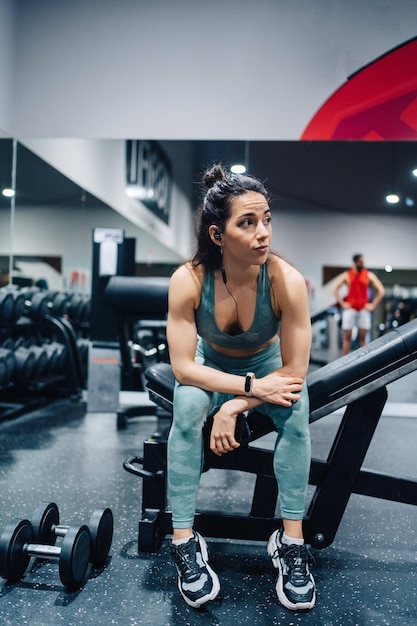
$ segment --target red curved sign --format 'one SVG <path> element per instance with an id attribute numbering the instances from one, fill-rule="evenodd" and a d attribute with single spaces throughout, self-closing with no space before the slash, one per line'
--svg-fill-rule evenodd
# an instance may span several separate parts
<path id="1" fill-rule="evenodd" d="M 417 38 L 414 38 L 380 57 L 351 76 L 323 105 L 308 124 L 301 137 L 302 140 L 417 140 Z"/>

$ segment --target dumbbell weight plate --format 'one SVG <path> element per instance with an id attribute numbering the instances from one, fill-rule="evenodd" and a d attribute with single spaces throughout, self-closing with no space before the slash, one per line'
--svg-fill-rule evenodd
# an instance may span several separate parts
<path id="1" fill-rule="evenodd" d="M 59 561 L 59 573 L 61 581 L 66 587 L 79 587 L 85 578 L 90 560 L 91 548 L 91 542 L 90 533 L 87 526 L 84 525 L 79 528 L 75 527 L 70 527 L 67 531 L 63 539 Z"/>
<path id="2" fill-rule="evenodd" d="M 4 291 L 0 291 L 0 321 L 6 321 L 10 320 L 13 314 L 13 310 L 14 302 L 13 296 L 10 292 Z"/>
<path id="3" fill-rule="evenodd" d="M 2 350 L 0 347 L 0 388 L 6 385 L 7 375 L 7 371 L 6 360 L 5 355 L 2 354 Z"/>
<path id="4" fill-rule="evenodd" d="M 15 363 L 15 374 L 16 382 L 23 384 L 27 382 L 32 376 L 35 365 L 35 358 L 34 354 L 27 349 L 21 346 L 14 351 Z"/>
<path id="5" fill-rule="evenodd" d="M 7 524 L 4 529 L 0 538 L 0 576 L 7 580 L 14 581 L 19 580 L 26 570 L 30 560 L 30 556 L 24 549 L 25 544 L 33 543 L 34 537 L 33 529 L 31 523 L 27 520 L 20 520 L 22 521 Z"/>
<path id="6" fill-rule="evenodd" d="M 9 359 L 10 351 L 0 346 L 0 387 L 8 384 L 9 380 Z"/>
<path id="7" fill-rule="evenodd" d="M 59 354 L 56 345 L 53 343 L 46 343 L 42 345 L 47 356 L 47 364 L 45 372 L 55 374 L 58 372 L 58 360 Z"/>
<path id="8" fill-rule="evenodd" d="M 31 302 L 28 308 L 28 314 L 30 318 L 36 321 L 44 317 L 49 310 L 48 305 L 48 295 L 42 292 L 37 292 L 39 293 L 34 293 L 31 299 Z"/>
<path id="9" fill-rule="evenodd" d="M 63 370 L 67 359 L 67 351 L 66 347 L 62 344 L 57 342 L 51 342 L 50 346 L 54 348 L 55 352 L 55 359 L 54 372 L 59 373 Z"/>
<path id="10" fill-rule="evenodd" d="M 4 348 L 13 351 L 15 348 L 15 344 L 14 340 L 10 337 L 9 337 L 3 342 L 2 347 Z"/>
<path id="11" fill-rule="evenodd" d="M 82 297 L 76 294 L 71 295 L 69 301 L 68 313 L 71 319 L 78 321 L 81 317 L 82 307 L 84 302 Z"/>
<path id="12" fill-rule="evenodd" d="M 84 300 L 80 308 L 79 319 L 83 322 L 90 322 L 91 310 L 91 300 L 88 298 L 84 298 Z"/>
<path id="13" fill-rule="evenodd" d="M 54 315 L 61 316 L 67 314 L 68 310 L 68 294 L 58 292 L 54 297 L 52 301 L 52 311 Z"/>
<path id="14" fill-rule="evenodd" d="M 26 348 L 26 339 L 22 336 L 21 336 L 17 338 L 14 343 L 14 348 L 15 350 L 19 348 L 19 347 L 23 347 Z"/>
<path id="15" fill-rule="evenodd" d="M 31 345 L 28 349 L 35 357 L 35 363 L 33 373 L 34 377 L 41 377 L 46 370 L 48 363 L 48 357 L 44 349 L 40 346 L 35 345 Z"/>
<path id="16" fill-rule="evenodd" d="M 24 315 L 25 311 L 25 302 L 26 298 L 24 294 L 25 293 L 13 293 L 14 300 L 13 307 L 13 313 L 12 317 L 15 321 L 19 319 Z"/>
<path id="17" fill-rule="evenodd" d="M 40 502 L 36 508 L 31 518 L 32 525 L 36 542 L 41 544 L 50 545 L 54 545 L 56 540 L 56 534 L 52 531 L 53 526 L 59 525 L 59 511 L 57 505 L 53 503 Z"/>
<path id="18" fill-rule="evenodd" d="M 104 509 L 98 509 L 93 512 L 88 525 L 91 537 L 91 562 L 96 567 L 104 565 L 110 550 L 113 536 L 113 528 L 114 524 L 112 511 L 108 508 Z"/>
<path id="19" fill-rule="evenodd" d="M 0 347 L 0 361 L 4 361 L 3 362 L 5 366 L 5 371 L 3 375 L 2 384 L 5 386 L 9 384 L 12 379 L 15 367 L 15 361 L 14 352 L 6 348 Z M 1 373 L 0 375 L 0 382 L 1 380 Z"/>

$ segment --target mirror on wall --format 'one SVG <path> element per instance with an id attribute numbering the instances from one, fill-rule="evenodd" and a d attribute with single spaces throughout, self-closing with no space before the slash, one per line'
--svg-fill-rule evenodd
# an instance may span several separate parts
<path id="1" fill-rule="evenodd" d="M 264 181 L 271 193 L 273 209 L 281 225 L 281 216 L 285 216 L 284 223 L 291 233 L 298 233 L 290 241 L 295 263 L 306 247 L 299 239 L 307 222 L 322 232 L 331 229 L 332 221 L 344 220 L 347 225 L 359 217 L 369 244 L 365 248 L 383 250 L 377 230 L 385 216 L 412 219 L 417 216 L 417 178 L 416 174 L 417 158 L 412 142 L 206 141 L 159 141 L 173 164 L 176 183 L 188 198 L 191 206 L 195 209 L 201 197 L 201 175 L 204 169 L 215 161 L 222 161 L 228 168 L 233 162 L 244 163 L 251 173 Z M 129 236 L 137 238 L 142 261 L 140 269 L 142 273 L 156 274 L 158 266 L 165 264 L 159 249 L 153 256 L 149 249 L 149 235 L 96 196 L 92 195 L 29 149 L 21 142 L 17 142 L 17 159 L 14 233 L 12 238 L 10 199 L 0 195 L 0 273 L 2 284 L 7 284 L 9 255 L 13 252 L 13 280 L 22 284 L 43 279 L 54 289 L 78 289 L 82 291 L 89 289 L 91 258 L 91 234 L 94 227 L 125 228 Z M 326 264 L 349 265 L 351 249 L 346 242 L 346 232 L 334 227 L 326 242 L 326 248 L 338 248 L 334 259 L 328 259 Z M 12 139 L 0 139 L 0 189 L 11 185 Z M 112 140 L 92 140 L 91 161 L 102 149 L 111 154 Z M 316 250 L 312 241 L 312 264 L 319 265 L 323 244 Z M 401 195 L 397 204 L 387 204 L 385 196 L 393 191 Z M 56 151 L 67 149 L 68 140 L 55 139 L 53 144 Z M 168 261 L 162 271 L 170 272 L 177 262 Z M 415 269 L 415 262 L 403 262 L 401 269 Z M 339 256 L 340 248 L 335 239 L 350 252 Z M 193 233 L 184 231 L 184 236 L 191 238 Z M 318 276 L 315 286 L 320 287 L 321 283 Z M 395 280 L 395 269 L 389 280 Z M 351 243 L 355 229 L 349 235 Z"/>
<path id="2" fill-rule="evenodd" d="M 72 181 L 20 143 L 16 141 L 15 164 L 15 198 L 6 197 L 2 192 L 0 199 L 0 287 L 11 282 L 21 287 L 28 287 L 40 284 L 54 290 L 69 289 L 87 293 L 89 289 L 91 254 L 90 232 L 86 231 L 86 216 L 102 211 L 112 213 L 110 207 Z M 13 139 L 0 139 L 0 187 L 1 191 L 12 186 L 10 173 L 13 161 Z M 14 202 L 14 213 L 11 206 Z"/>
<path id="3" fill-rule="evenodd" d="M 12 256 L 13 248 L 12 242 L 13 236 L 13 218 L 14 200 L 13 196 L 14 190 L 14 177 L 16 168 L 14 166 L 13 151 L 16 147 L 11 139 L 0 138 L 0 161 L 1 165 L 0 170 L 0 286 L 8 284 L 10 272 L 13 262 Z"/>

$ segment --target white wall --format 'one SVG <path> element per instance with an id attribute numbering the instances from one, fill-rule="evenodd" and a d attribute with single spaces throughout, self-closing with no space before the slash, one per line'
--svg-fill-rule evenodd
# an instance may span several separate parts
<path id="1" fill-rule="evenodd" d="M 150 261 L 164 263 L 180 263 L 180 257 L 171 254 L 155 240 L 117 213 L 109 208 L 90 206 L 83 208 L 81 204 L 71 207 L 38 207 L 18 205 L 16 209 L 15 230 L 13 245 L 13 256 L 57 256 L 62 258 L 62 286 L 57 288 L 66 288 L 71 270 L 79 270 L 89 277 L 92 263 L 92 230 L 97 227 L 124 229 L 126 237 L 134 237 L 136 241 L 136 261 L 143 263 Z M 9 216 L 7 211 L 3 210 L 0 213 L 0 250 L 3 255 L 10 255 Z M 88 292 L 90 287 L 88 280 Z"/>
<path id="2" fill-rule="evenodd" d="M 213 0 L 206 2 L 191 0 L 72 0 L 68 2 L 15 0 L 17 12 L 14 118 L 10 131 L 20 138 L 43 137 L 190 139 L 241 139 L 260 140 L 297 139 L 323 101 L 355 71 L 389 49 L 416 35 L 417 3 L 413 0 L 256 0 Z"/>
<path id="3" fill-rule="evenodd" d="M 182 144 L 173 146 L 162 144 L 172 164 L 172 174 L 174 181 L 171 197 L 171 208 L 169 225 L 159 219 L 140 202 L 125 195 L 126 169 L 124 140 L 101 140 L 63 139 L 32 139 L 21 142 L 28 148 L 69 178 L 114 209 L 133 224 L 139 227 L 148 240 L 148 248 L 152 249 L 154 258 L 160 261 L 175 262 L 190 255 L 191 240 L 188 234 L 192 232 L 192 209 L 190 204 L 192 177 L 192 160 L 187 147 Z M 184 188 L 185 182 L 180 186 L 176 181 L 188 180 L 188 188 Z M 145 259 L 137 257 L 138 262 Z"/>

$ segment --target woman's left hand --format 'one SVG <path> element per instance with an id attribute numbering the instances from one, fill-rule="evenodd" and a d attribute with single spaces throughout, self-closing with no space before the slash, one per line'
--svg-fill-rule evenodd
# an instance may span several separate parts
<path id="1" fill-rule="evenodd" d="M 210 439 L 210 450 L 218 456 L 220 456 L 239 447 L 240 445 L 235 438 L 235 432 L 237 416 L 240 411 L 233 408 L 229 403 L 224 403 L 213 417 L 213 424 Z"/>

